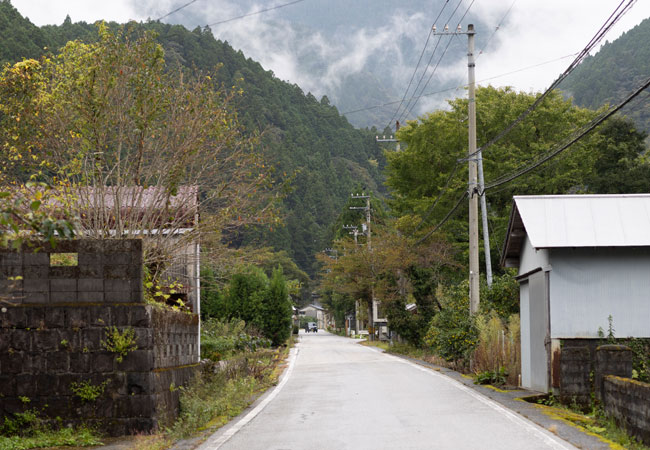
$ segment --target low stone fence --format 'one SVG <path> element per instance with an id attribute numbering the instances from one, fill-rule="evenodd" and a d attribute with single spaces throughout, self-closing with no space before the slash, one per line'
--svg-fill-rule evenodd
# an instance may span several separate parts
<path id="1" fill-rule="evenodd" d="M 645 444 L 650 445 L 650 384 L 640 382 L 627 378 L 611 375 L 604 377 L 603 386 L 603 404 L 606 412 L 614 417 L 631 434 L 642 440 Z"/>
<path id="2" fill-rule="evenodd" d="M 151 431 L 160 425 L 168 423 L 178 415 L 179 392 L 176 388 L 187 383 L 198 366 L 198 316 L 143 303 L 142 289 L 142 249 L 140 240 L 114 240 L 92 241 L 65 241 L 52 250 L 47 244 L 36 250 L 27 247 L 23 252 L 0 251 L 1 300 L 0 319 L 0 417 L 32 409 L 49 418 L 61 417 L 64 424 L 85 422 L 95 425 L 112 435 Z M 109 345 L 111 335 L 126 337 L 133 332 L 132 345 L 123 357 Z M 53 266 L 51 253 L 76 253 L 77 265 Z"/>

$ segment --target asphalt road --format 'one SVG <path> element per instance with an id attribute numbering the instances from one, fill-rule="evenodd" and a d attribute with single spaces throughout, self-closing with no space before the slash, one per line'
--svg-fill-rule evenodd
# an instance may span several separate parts
<path id="1" fill-rule="evenodd" d="M 209 438 L 199 449 L 284 450 L 352 449 L 356 450 L 395 449 L 570 449 L 576 448 L 535 424 L 460 383 L 435 371 L 361 345 L 353 340 L 322 332 L 305 334 L 301 329 L 300 342 L 292 352 L 287 370 L 277 387 L 259 400 L 253 408 Z"/>

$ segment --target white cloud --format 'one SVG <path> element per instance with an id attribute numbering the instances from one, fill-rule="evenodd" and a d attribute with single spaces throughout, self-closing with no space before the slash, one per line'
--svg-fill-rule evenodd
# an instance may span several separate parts
<path id="1" fill-rule="evenodd" d="M 431 21 L 430 11 L 407 14 L 396 3 L 394 15 L 372 27 L 346 27 L 332 31 L 306 29 L 285 20 L 281 9 L 212 27 L 215 37 L 227 41 L 282 79 L 299 85 L 305 92 L 310 91 L 317 96 L 326 94 L 333 99 L 347 76 L 370 70 L 377 79 L 392 82 L 400 98 L 410 78 L 417 60 L 407 57 L 402 50 L 410 46 L 418 57 Z M 542 91 L 568 66 L 570 58 L 504 76 L 500 75 L 555 59 L 581 50 L 617 6 L 620 0 L 555 0 L 533 1 L 518 0 L 482 55 L 477 59 L 476 76 L 478 81 L 494 77 L 489 83 L 498 86 L 510 85 L 520 90 Z M 82 20 L 90 22 L 101 19 L 124 22 L 130 19 L 141 20 L 159 17 L 184 3 L 176 0 L 114 0 L 110 1 L 70 0 L 12 0 L 14 6 L 38 25 L 62 22 L 68 13 L 73 21 Z M 285 1 L 199 0 L 188 8 L 165 19 L 173 23 L 182 22 L 189 28 L 257 11 Z M 481 49 L 514 0 L 475 1 L 466 22 L 473 21 L 487 23 L 488 27 L 477 27 L 477 52 Z M 426 92 L 466 81 L 466 57 L 464 51 L 445 56 Z M 650 1 L 638 2 L 606 38 L 611 41 L 650 15 Z M 416 110 L 420 113 L 444 105 L 444 98 L 465 94 L 461 89 L 438 96 L 423 97 Z"/>
<path id="2" fill-rule="evenodd" d="M 35 25 L 60 24 L 65 20 L 66 14 L 70 16 L 73 22 L 82 21 L 92 23 L 98 20 L 125 22 L 132 20 L 142 21 L 147 17 L 137 14 L 130 0 L 91 1 L 85 0 L 50 0 L 46 1 L 26 0 L 11 0 L 12 5 L 24 16 L 28 17 Z"/>

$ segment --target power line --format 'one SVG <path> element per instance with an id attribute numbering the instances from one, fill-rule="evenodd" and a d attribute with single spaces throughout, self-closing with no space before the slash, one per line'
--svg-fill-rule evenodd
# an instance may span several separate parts
<path id="1" fill-rule="evenodd" d="M 513 0 L 513 1 L 508 9 L 486 42 L 482 49 L 481 49 L 476 57 L 476 61 L 482 55 L 484 51 L 488 46 L 492 39 L 503 23 L 517 1 L 518 0 Z"/>
<path id="2" fill-rule="evenodd" d="M 482 79 L 477 81 L 477 83 L 488 81 L 510 75 L 534 68 L 553 63 L 577 55 L 577 53 L 574 53 L 550 60 L 521 68 L 508 72 Z M 341 114 L 343 115 L 356 113 L 394 105 L 401 102 L 398 100 L 357 109 L 343 112 Z M 467 84 L 457 86 L 427 93 L 420 96 L 425 97 L 439 94 L 456 90 L 467 87 Z"/>
<path id="3" fill-rule="evenodd" d="M 566 143 L 548 153 L 547 155 L 531 164 L 523 167 L 508 175 L 503 176 L 485 186 L 485 190 L 491 189 L 509 182 L 535 169 L 556 156 L 562 152 L 589 133 L 604 121 L 620 110 L 634 99 L 650 86 L 650 78 L 648 78 L 641 86 L 629 95 L 626 99 L 597 117 L 584 127 Z M 468 197 L 468 193 L 466 190 L 455 204 L 438 224 L 424 236 L 417 241 L 414 245 L 418 245 L 423 242 L 443 226 L 446 222 L 452 218 L 462 203 Z"/>
<path id="4" fill-rule="evenodd" d="M 433 32 L 433 26 L 436 23 L 449 2 L 449 0 L 446 0 L 436 18 L 431 26 L 423 48 L 415 68 L 409 82 L 403 97 L 397 109 L 388 123 L 387 127 L 391 126 L 392 122 L 396 117 L 408 93 L 421 62 Z"/>
<path id="5" fill-rule="evenodd" d="M 156 19 L 156 21 L 158 21 L 162 20 L 162 19 L 174 14 L 199 0 L 192 0 L 187 3 L 162 16 Z"/>
<path id="6" fill-rule="evenodd" d="M 468 155 L 467 158 L 471 158 L 480 152 L 483 152 L 500 140 L 537 108 L 548 95 L 587 57 L 589 53 L 606 34 L 634 4 L 636 0 L 622 0 L 619 5 L 588 43 L 569 66 L 522 114 L 494 137 L 485 144 L 479 148 L 473 153 Z M 627 1 L 627 3 L 620 12 L 618 11 L 623 5 Z"/>
<path id="7" fill-rule="evenodd" d="M 270 11 L 282 8 L 299 3 L 306 0 L 296 0 L 291 2 L 267 8 L 246 14 L 239 16 L 220 21 L 205 25 L 209 27 L 218 25 L 244 18 Z"/>
<path id="8" fill-rule="evenodd" d="M 435 46 L 419 80 L 414 90 L 414 93 L 417 93 L 420 86 L 425 76 L 426 76 L 427 70 L 430 66 L 440 42 L 441 42 L 442 36 L 440 36 Z M 464 0 L 459 0 L 459 1 L 455 8 L 449 17 L 446 22 L 447 23 L 451 20 L 460 6 Z M 399 118 L 401 120 L 405 113 L 409 107 L 414 97 L 411 97 Z M 430 32 L 433 33 L 433 26 Z"/>
<path id="9" fill-rule="evenodd" d="M 414 245 L 418 245 L 425 241 L 446 223 L 450 219 L 454 216 L 459 207 L 468 196 L 468 192 L 466 190 L 461 197 L 457 201 L 450 211 L 446 215 L 437 225 L 424 236 L 417 241 L 416 241 Z"/>
<path id="10" fill-rule="evenodd" d="M 444 186 L 439 193 L 437 197 L 432 204 L 425 213 L 420 222 L 413 231 L 406 236 L 409 237 L 417 232 L 428 219 L 435 209 L 435 208 L 442 197 L 446 192 L 449 185 L 460 165 L 457 161 L 449 175 Z"/>
<path id="11" fill-rule="evenodd" d="M 446 47 L 438 61 L 434 69 L 431 73 L 427 81 L 422 89 L 421 93 L 423 93 L 430 82 L 438 67 L 440 63 L 444 57 L 451 43 L 452 39 L 449 39 Z M 475 0 L 472 1 L 465 11 L 465 12 L 458 22 L 457 27 L 459 27 L 461 23 L 473 5 Z M 409 110 L 407 114 L 402 114 L 406 116 L 411 114 L 416 105 L 419 100 L 421 96 L 416 98 Z"/>
<path id="12" fill-rule="evenodd" d="M 590 132 L 603 122 L 621 109 L 639 95 L 650 86 L 650 78 L 648 78 L 641 86 L 630 94 L 621 102 L 600 115 L 579 130 L 567 141 L 549 152 L 544 156 L 531 164 L 522 167 L 510 174 L 504 175 L 485 185 L 485 190 L 491 189 L 511 181 L 535 169 L 556 156 L 565 150 Z"/>

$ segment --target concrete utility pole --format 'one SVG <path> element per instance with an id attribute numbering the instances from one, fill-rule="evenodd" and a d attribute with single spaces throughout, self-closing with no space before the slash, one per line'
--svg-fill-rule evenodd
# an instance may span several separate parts
<path id="1" fill-rule="evenodd" d="M 478 222 L 478 197 L 481 190 L 478 183 L 478 163 L 481 157 L 474 157 L 476 150 L 476 113 L 475 90 L 475 72 L 474 41 L 475 33 L 473 24 L 468 24 L 467 32 L 463 32 L 460 24 L 455 32 L 451 32 L 446 24 L 443 32 L 437 33 L 434 25 L 432 34 L 444 35 L 467 34 L 468 38 L 468 135 L 469 141 L 468 154 L 472 156 L 468 157 L 469 173 L 468 187 L 469 197 L 469 266 L 470 272 L 469 276 L 470 314 L 478 313 L 480 300 L 479 285 L 479 245 Z M 487 233 L 487 226 L 484 224 L 484 233 Z M 489 254 L 486 254 L 486 261 L 489 261 Z M 486 247 L 489 251 L 489 240 Z M 486 215 L 483 223 L 487 223 Z"/>
<path id="2" fill-rule="evenodd" d="M 376 142 L 396 142 L 396 151 L 398 152 L 401 150 L 400 145 L 400 141 L 392 136 L 392 135 L 388 138 L 387 139 L 385 135 L 381 137 L 383 138 L 379 138 L 379 136 L 376 136 Z M 400 127 L 400 122 L 396 120 L 396 132 L 399 131 Z"/>
<path id="3" fill-rule="evenodd" d="M 367 240 L 367 245 L 369 252 L 372 249 L 371 244 L 371 217 L 370 196 L 362 193 L 361 195 L 357 194 L 352 194 L 351 197 L 353 199 L 366 199 L 366 207 L 348 207 L 352 210 L 365 210 L 366 214 L 366 228 L 363 233 L 366 234 Z"/>
<path id="4" fill-rule="evenodd" d="M 366 234 L 368 252 L 372 252 L 371 237 L 371 213 L 370 196 L 363 193 L 361 195 L 357 194 L 351 194 L 351 199 L 366 199 L 366 207 L 348 207 L 352 210 L 365 210 L 366 214 L 365 230 L 363 230 L 363 234 Z M 372 332 L 369 336 L 370 340 L 374 340 L 374 320 L 373 322 L 375 304 L 374 293 L 374 286 L 371 290 L 371 303 L 368 309 L 368 322 L 372 327 Z"/>
<path id="5" fill-rule="evenodd" d="M 358 227 L 353 225 L 345 225 L 344 224 L 343 229 L 350 230 L 349 234 L 354 236 L 355 247 L 355 249 L 358 244 L 358 235 L 360 234 L 358 230 Z"/>
<path id="6" fill-rule="evenodd" d="M 489 233 L 486 203 L 482 153 L 479 149 L 476 156 L 478 165 L 478 177 L 482 218 L 482 226 L 484 246 L 484 251 L 486 270 L 486 277 L 488 288 L 492 286 L 493 279 L 492 275 L 491 258 Z"/>

